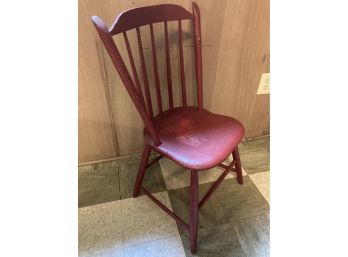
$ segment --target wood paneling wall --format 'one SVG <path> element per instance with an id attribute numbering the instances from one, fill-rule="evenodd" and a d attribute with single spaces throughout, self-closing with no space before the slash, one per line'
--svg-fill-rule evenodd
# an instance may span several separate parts
<path id="1" fill-rule="evenodd" d="M 245 124 L 247 138 L 259 136 L 269 133 L 269 95 L 256 95 L 262 72 L 269 72 L 269 0 L 196 0 L 201 10 L 202 26 L 203 70 L 204 104 L 205 108 L 214 112 L 236 117 Z M 93 161 L 142 152 L 143 140 L 142 134 L 143 124 L 107 54 L 89 18 L 95 14 L 101 17 L 109 26 L 118 13 L 126 9 L 143 6 L 165 3 L 171 3 L 178 4 L 191 11 L 191 0 L 162 1 L 154 0 L 137 0 L 133 1 L 125 0 L 79 0 L 79 163 Z M 185 70 L 188 95 L 188 104 L 196 104 L 193 53 L 193 44 L 191 34 L 191 27 L 188 21 L 183 23 L 184 41 Z M 170 44 L 170 53 L 172 57 L 172 74 L 174 89 L 174 104 L 179 106 L 180 83 L 178 66 L 177 23 L 169 22 Z M 163 93 L 166 89 L 164 40 L 163 35 L 164 28 L 159 24 L 154 24 L 158 63 Z M 151 65 L 152 60 L 149 33 L 148 28 L 144 27 L 141 31 L 144 38 L 143 47 L 146 60 Z M 124 58 L 127 54 L 123 40 L 114 38 Z M 130 41 L 135 50 L 135 34 L 132 30 L 129 35 Z M 149 82 L 153 84 L 154 80 L 151 70 L 148 70 Z M 138 52 L 133 50 L 135 60 L 139 60 Z M 152 95 L 155 97 L 154 86 Z M 165 102 L 164 107 L 169 104 Z"/>

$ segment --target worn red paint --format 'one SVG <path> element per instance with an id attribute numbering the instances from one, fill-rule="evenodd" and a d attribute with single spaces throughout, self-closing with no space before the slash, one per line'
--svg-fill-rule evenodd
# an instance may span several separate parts
<path id="1" fill-rule="evenodd" d="M 201 45 L 201 36 L 200 13 L 197 3 L 192 4 L 192 14 L 179 5 L 166 4 L 144 7 L 127 10 L 119 14 L 109 29 L 99 17 L 93 15 L 92 20 L 99 35 L 106 48 L 115 67 L 145 125 L 144 136 L 146 142 L 132 196 L 137 197 L 141 191 L 172 217 L 190 233 L 190 245 L 192 254 L 197 251 L 198 209 L 205 203 L 223 180 L 230 170 L 236 172 L 239 185 L 243 183 L 243 179 L 238 149 L 238 145 L 244 135 L 244 127 L 239 121 L 233 118 L 212 113 L 203 108 L 202 50 Z M 164 156 L 168 158 L 191 171 L 190 196 L 190 212 L 189 225 L 182 220 L 150 194 L 146 189 L 141 186 L 146 169 Z M 193 24 L 195 63 L 198 107 L 187 106 L 182 37 L 182 20 L 192 20 Z M 178 21 L 179 52 L 182 107 L 173 107 L 173 98 L 167 22 Z M 152 23 L 164 22 L 165 35 L 166 61 L 169 110 L 163 110 L 158 74 L 156 48 Z M 198 171 L 211 168 L 217 166 L 224 168 L 224 172 L 200 202 L 198 198 Z M 127 30 L 136 29 L 138 42 L 145 96 L 143 96 L 127 35 Z M 153 69 L 146 69 L 139 26 L 150 26 Z M 134 82 L 129 73 L 112 37 L 121 33 L 123 34 L 132 71 Z M 152 102 L 147 74 L 148 71 L 154 73 L 156 93 L 159 115 L 153 118 Z M 234 161 L 227 166 L 221 163 L 232 152 Z M 148 163 L 148 161 L 151 149 L 161 155 Z"/>

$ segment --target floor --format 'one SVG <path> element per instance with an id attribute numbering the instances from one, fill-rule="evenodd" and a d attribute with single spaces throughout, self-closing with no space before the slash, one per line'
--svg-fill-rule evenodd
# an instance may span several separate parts
<path id="1" fill-rule="evenodd" d="M 144 195 L 134 199 L 131 195 L 140 158 L 139 156 L 125 159 L 83 166 L 79 166 L 79 256 L 98 256 L 129 257 L 133 256 L 152 257 L 191 256 L 187 232 L 177 226 L 176 222 L 160 209 Z M 269 187 L 270 170 L 269 161 L 270 152 L 269 137 L 256 140 L 243 142 L 239 148 L 243 168 L 244 184 L 240 186 L 236 181 L 234 174 L 229 174 L 209 200 L 202 208 L 199 215 L 198 252 L 195 256 L 209 256 L 258 257 L 269 256 L 269 223 L 269 210 L 270 206 Z M 145 176 L 143 186 L 151 192 L 169 208 L 188 223 L 188 213 L 189 171 L 181 168 L 168 159 L 163 159 L 149 168 Z M 216 168 L 200 173 L 199 178 L 200 187 L 199 191 L 200 197 L 206 192 L 222 172 L 221 168 Z"/>

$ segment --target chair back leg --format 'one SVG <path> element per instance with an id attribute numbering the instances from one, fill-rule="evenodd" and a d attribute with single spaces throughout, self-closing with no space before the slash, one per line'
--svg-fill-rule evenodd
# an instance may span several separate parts
<path id="1" fill-rule="evenodd" d="M 236 147 L 232 153 L 233 158 L 235 161 L 235 167 L 237 178 L 238 183 L 241 185 L 243 184 L 243 177 L 240 158 L 238 147 L 237 145 Z"/>
<path id="2" fill-rule="evenodd" d="M 139 195 L 140 191 L 140 187 L 142 183 L 144 176 L 146 168 L 150 153 L 151 149 L 149 145 L 147 143 L 144 148 L 144 149 L 141 161 L 139 167 L 138 171 L 134 188 L 133 193 L 133 197 L 135 198 Z"/>
<path id="3" fill-rule="evenodd" d="M 194 254 L 197 252 L 197 245 L 198 223 L 198 206 L 199 202 L 198 189 L 198 172 L 193 170 L 191 171 L 190 188 L 190 200 L 189 221 L 190 229 L 189 233 L 190 243 L 191 253 Z"/>

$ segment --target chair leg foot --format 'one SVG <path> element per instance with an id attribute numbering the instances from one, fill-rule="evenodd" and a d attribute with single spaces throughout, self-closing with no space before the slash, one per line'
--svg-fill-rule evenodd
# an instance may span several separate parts
<path id="1" fill-rule="evenodd" d="M 189 216 L 190 229 L 189 233 L 190 245 L 191 253 L 194 254 L 197 252 L 197 244 L 198 224 L 198 206 L 199 202 L 198 195 L 198 173 L 199 172 L 191 170 L 190 191 L 190 208 L 189 212 L 190 218 Z"/>
<path id="2" fill-rule="evenodd" d="M 241 165 L 240 157 L 238 149 L 238 146 L 236 146 L 236 147 L 232 153 L 233 157 L 234 160 L 236 161 L 235 166 L 235 167 L 237 178 L 238 183 L 241 185 L 243 184 L 243 177 Z"/>
<path id="3" fill-rule="evenodd" d="M 135 198 L 139 195 L 140 191 L 140 187 L 142 183 L 144 176 L 145 172 L 151 149 L 149 145 L 147 143 L 144 148 L 144 149 L 141 161 L 139 167 L 138 171 L 134 188 L 133 193 L 133 197 Z"/>

